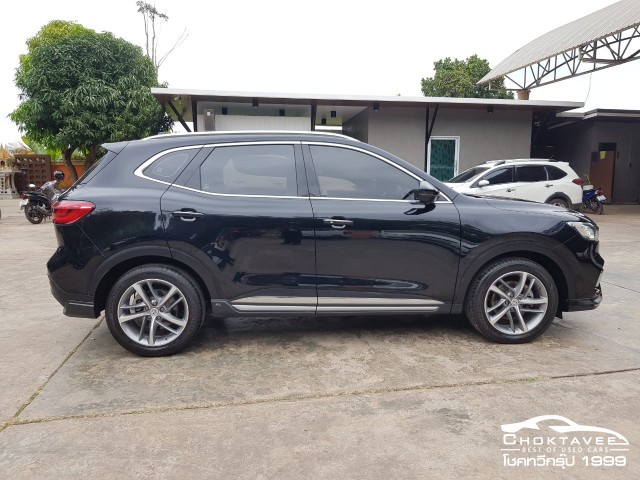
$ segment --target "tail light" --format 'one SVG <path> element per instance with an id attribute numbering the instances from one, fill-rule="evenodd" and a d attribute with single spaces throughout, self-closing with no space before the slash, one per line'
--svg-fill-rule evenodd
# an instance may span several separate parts
<path id="1" fill-rule="evenodd" d="M 95 205 L 91 202 L 79 201 L 71 201 L 63 200 L 53 204 L 52 208 L 53 222 L 54 224 L 63 225 L 69 225 L 79 220 L 89 214 L 95 209 Z"/>
<path id="2" fill-rule="evenodd" d="M 598 187 L 596 190 L 597 195 L 601 195 L 603 192 L 601 187 Z"/>
<path id="3" fill-rule="evenodd" d="M 24 192 L 23 191 L 20 195 L 21 198 L 23 199 L 27 199 L 28 197 L 26 193 Z"/>
<path id="4" fill-rule="evenodd" d="M 582 179 L 578 178 L 572 180 L 573 183 L 582 187 L 584 183 Z"/>

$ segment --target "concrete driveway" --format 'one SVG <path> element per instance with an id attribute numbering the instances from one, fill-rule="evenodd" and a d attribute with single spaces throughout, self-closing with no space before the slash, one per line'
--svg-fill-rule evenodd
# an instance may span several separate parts
<path id="1" fill-rule="evenodd" d="M 111 337 L 103 321 L 66 318 L 48 290 L 45 263 L 56 247 L 52 224 L 30 225 L 17 208 L 17 200 L 1 201 L 0 236 L 0 478 L 144 478 L 532 478 L 640 478 L 640 313 L 640 256 L 637 236 L 640 231 L 640 206 L 607 206 L 605 215 L 595 218 L 601 227 L 601 250 L 607 264 L 603 282 L 605 301 L 597 311 L 571 313 L 556 321 L 543 337 L 531 344 L 514 346 L 490 344 L 472 330 L 463 318 L 449 317 L 210 320 L 195 343 L 180 355 L 155 360 L 127 354 Z M 579 424 L 611 429 L 626 438 L 628 445 L 592 451 L 602 433 L 582 432 L 577 444 L 563 446 L 553 428 L 561 420 L 545 420 L 540 430 L 526 430 L 505 437 L 500 426 L 544 415 L 559 415 Z M 560 463 L 573 459 L 575 465 L 562 469 Z"/>

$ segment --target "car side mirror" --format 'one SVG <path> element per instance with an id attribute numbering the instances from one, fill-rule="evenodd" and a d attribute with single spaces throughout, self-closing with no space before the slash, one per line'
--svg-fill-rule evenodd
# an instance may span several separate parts
<path id="1" fill-rule="evenodd" d="M 478 186 L 480 187 L 484 187 L 490 185 L 490 182 L 487 180 L 483 180 L 485 179 L 478 181 Z"/>
<path id="2" fill-rule="evenodd" d="M 438 197 L 440 193 L 437 189 L 435 189 L 432 185 L 425 181 L 421 181 L 419 187 L 417 194 L 417 198 L 419 202 L 425 205 L 429 205 L 434 203 Z"/>

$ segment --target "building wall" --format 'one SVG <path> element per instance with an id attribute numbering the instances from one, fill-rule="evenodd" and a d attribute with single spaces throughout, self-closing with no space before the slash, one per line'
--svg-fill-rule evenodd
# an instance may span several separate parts
<path id="1" fill-rule="evenodd" d="M 382 106 L 379 111 L 367 110 L 369 119 L 368 126 L 368 142 L 401 158 L 424 170 L 426 126 L 425 108 L 391 108 Z"/>
<path id="2" fill-rule="evenodd" d="M 558 159 L 569 162 L 579 175 L 584 179 L 589 174 L 592 152 L 598 152 L 599 143 L 616 143 L 618 155 L 615 162 L 612 200 L 621 203 L 633 203 L 640 202 L 640 125 L 631 123 L 607 122 L 599 121 L 581 121 L 558 130 Z"/>
<path id="3" fill-rule="evenodd" d="M 532 111 L 496 110 L 490 114 L 484 109 L 440 109 L 435 121 L 432 137 L 445 136 L 460 136 L 458 173 L 487 160 L 522 158 L 529 158 L 531 147 Z"/>
<path id="4" fill-rule="evenodd" d="M 215 119 L 215 129 L 222 131 L 255 130 L 277 130 L 300 131 L 310 131 L 310 119 L 302 117 L 259 116 L 225 115 L 218 115 Z"/>
<path id="5" fill-rule="evenodd" d="M 369 143 L 368 138 L 369 114 L 369 110 L 367 109 L 343 123 L 343 134 L 351 137 L 366 143 Z"/>

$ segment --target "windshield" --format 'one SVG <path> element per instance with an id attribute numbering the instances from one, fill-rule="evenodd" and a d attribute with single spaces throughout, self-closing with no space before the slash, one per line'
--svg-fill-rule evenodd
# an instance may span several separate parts
<path id="1" fill-rule="evenodd" d="M 463 183 L 468 181 L 489 169 L 491 167 L 485 166 L 477 166 L 479 167 L 474 167 L 467 170 L 450 179 L 445 183 Z"/>

